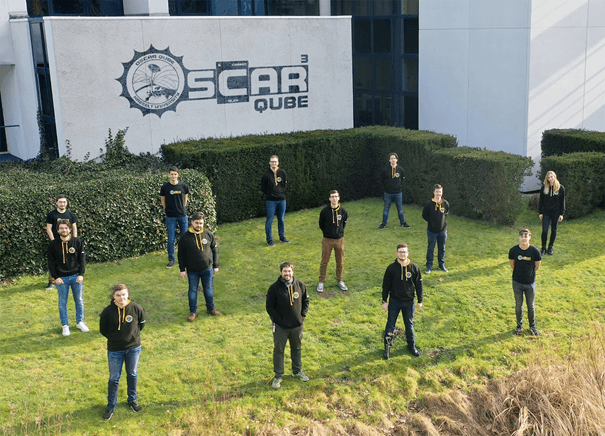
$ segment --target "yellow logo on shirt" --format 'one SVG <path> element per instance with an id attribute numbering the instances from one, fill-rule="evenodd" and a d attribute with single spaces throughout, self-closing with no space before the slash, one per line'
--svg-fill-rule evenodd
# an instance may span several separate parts
<path id="1" fill-rule="evenodd" d="M 133 321 L 133 319 L 132 315 L 128 315 L 125 319 L 127 323 L 128 322 L 129 323 Z"/>
<path id="2" fill-rule="evenodd" d="M 293 295 L 294 299 L 298 299 L 300 295 L 298 292 L 295 292 Z"/>
<path id="3" fill-rule="evenodd" d="M 523 261 L 522 260 L 526 261 L 530 261 L 533 259 L 530 257 L 528 257 L 520 255 L 519 254 L 518 259 L 519 261 Z"/>
<path id="4" fill-rule="evenodd" d="M 68 251 L 69 251 L 70 254 L 74 254 L 76 250 L 75 249 L 74 247 L 70 247 Z"/>

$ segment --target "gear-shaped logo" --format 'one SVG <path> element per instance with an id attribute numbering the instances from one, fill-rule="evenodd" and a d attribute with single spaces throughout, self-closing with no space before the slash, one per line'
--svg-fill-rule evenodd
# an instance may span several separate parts
<path id="1" fill-rule="evenodd" d="M 176 111 L 176 107 L 183 98 L 183 91 L 185 87 L 185 78 L 188 72 L 183 66 L 182 61 L 183 56 L 179 57 L 173 55 L 168 47 L 164 50 L 157 50 L 151 44 L 149 49 L 144 52 L 134 51 L 134 56 L 129 62 L 123 63 L 124 71 L 121 77 L 117 79 L 123 87 L 120 95 L 128 100 L 131 108 L 137 108 L 145 115 L 154 113 L 160 118 L 165 111 Z"/>

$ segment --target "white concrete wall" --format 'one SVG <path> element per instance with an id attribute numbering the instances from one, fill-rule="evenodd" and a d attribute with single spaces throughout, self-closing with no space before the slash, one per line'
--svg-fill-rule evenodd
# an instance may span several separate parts
<path id="1" fill-rule="evenodd" d="M 245 17 L 91 18 L 45 17 L 60 152 L 65 152 L 65 141 L 69 140 L 72 146 L 72 158 L 81 159 L 89 152 L 92 159 L 98 155 L 110 127 L 113 132 L 128 127 L 126 141 L 129 151 L 157 153 L 161 144 L 179 139 L 230 136 L 325 129 L 340 129 L 353 127 L 352 95 L 351 34 L 349 17 Z M 121 96 L 124 87 L 117 80 L 125 73 L 124 63 L 130 62 L 137 52 L 147 51 L 151 45 L 158 50 L 169 48 L 173 56 L 182 57 L 183 75 L 189 85 L 196 85 L 188 71 L 215 70 L 217 62 L 248 61 L 248 68 L 304 65 L 308 67 L 308 92 L 277 96 L 273 98 L 305 95 L 308 107 L 261 111 L 255 110 L 256 101 L 265 96 L 250 96 L 248 102 L 219 104 L 217 98 L 191 100 L 185 95 L 174 111 L 145 115 L 126 98 Z"/>
<path id="2" fill-rule="evenodd" d="M 605 131 L 605 0 L 437 0 L 420 1 L 419 93 L 419 128 L 457 135 L 460 145 L 500 150 L 531 157 L 538 163 L 541 155 L 540 143 L 543 130 L 555 128 L 582 128 Z M 526 181 L 525 188 L 531 189 L 539 183 L 535 177 Z"/>

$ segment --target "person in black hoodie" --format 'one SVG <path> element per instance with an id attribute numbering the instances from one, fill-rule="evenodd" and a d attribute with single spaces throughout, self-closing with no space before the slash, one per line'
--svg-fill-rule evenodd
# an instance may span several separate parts
<path id="1" fill-rule="evenodd" d="M 322 256 L 320 266 L 319 282 L 317 288 L 317 292 L 324 292 L 324 283 L 327 272 L 327 267 L 333 249 L 335 253 L 337 285 L 343 292 L 349 289 L 343 281 L 344 259 L 344 231 L 348 217 L 347 211 L 341 206 L 339 194 L 338 190 L 332 190 L 329 195 L 330 205 L 326 206 L 320 213 L 319 220 L 319 226 L 323 233 L 322 248 Z"/>
<path id="2" fill-rule="evenodd" d="M 384 205 L 382 222 L 379 228 L 381 230 L 386 228 L 391 204 L 395 202 L 401 227 L 410 228 L 409 224 L 405 221 L 402 203 L 403 199 L 403 187 L 405 176 L 402 167 L 398 165 L 398 154 L 393 152 L 389 154 L 389 165 L 385 166 L 381 171 L 380 176 L 384 191 L 383 200 L 384 198 Z"/>
<path id="3" fill-rule="evenodd" d="M 145 312 L 141 306 L 129 300 L 129 289 L 122 283 L 117 283 L 112 290 L 112 301 L 102 312 L 100 316 L 100 333 L 107 338 L 107 348 L 109 372 L 107 412 L 103 415 L 103 420 L 109 420 L 113 416 L 117 403 L 119 383 L 123 364 L 126 367 L 127 377 L 128 406 L 135 412 L 140 412 L 142 408 L 137 401 L 137 389 L 138 375 L 137 370 L 141 349 L 140 333 L 145 326 L 146 318 Z"/>
<path id="4" fill-rule="evenodd" d="M 420 355 L 415 345 L 415 337 L 413 319 L 415 310 L 413 298 L 417 297 L 417 309 L 421 310 L 423 306 L 423 286 L 421 273 L 419 267 L 409 259 L 409 250 L 407 244 L 401 242 L 397 247 L 397 259 L 387 267 L 384 275 L 382 289 L 382 309 L 388 313 L 388 318 L 384 334 L 384 359 L 389 359 L 395 325 L 400 311 L 402 314 L 405 326 L 405 332 L 408 348 L 411 354 L 416 357 Z"/>
<path id="5" fill-rule="evenodd" d="M 538 211 L 539 211 L 539 218 L 542 222 L 542 228 L 541 243 L 542 241 L 541 255 L 547 254 L 554 255 L 553 247 L 557 234 L 558 223 L 562 221 L 566 210 L 565 201 L 565 189 L 558 180 L 554 171 L 548 171 L 544 180 L 542 188 L 540 191 Z M 552 229 L 547 251 L 546 246 L 549 226 Z"/>
<path id="6" fill-rule="evenodd" d="M 449 203 L 442 197 L 443 189 L 442 185 L 436 184 L 433 188 L 433 198 L 423 206 L 422 218 L 428 223 L 427 230 L 428 244 L 426 258 L 426 274 L 431 273 L 433 265 L 435 244 L 437 243 L 438 247 L 438 264 L 440 270 L 447 273 L 448 269 L 445 266 L 445 248 L 447 237 L 447 224 L 446 219 L 449 212 Z"/>
<path id="7" fill-rule="evenodd" d="M 219 270 L 219 260 L 216 239 L 211 231 L 204 228 L 205 218 L 202 213 L 193 213 L 191 217 L 191 225 L 186 233 L 181 237 L 178 247 L 178 259 L 181 278 L 188 277 L 189 286 L 188 293 L 190 315 L 188 321 L 193 322 L 197 316 L 197 297 L 200 281 L 201 281 L 208 314 L 215 316 L 223 315 L 215 309 L 213 295 L 213 277 Z"/>
<path id="8" fill-rule="evenodd" d="M 272 321 L 272 325 L 274 344 L 273 358 L 274 376 L 271 386 L 276 389 L 280 387 L 284 372 L 284 353 L 286 342 L 290 342 L 291 355 L 293 376 L 305 382 L 310 378 L 302 371 L 302 349 L 303 323 L 309 307 L 309 298 L 305 285 L 299 280 L 295 279 L 293 275 L 294 265 L 288 262 L 280 264 L 280 277 L 269 288 L 266 299 L 266 310 Z"/>
<path id="9" fill-rule="evenodd" d="M 270 168 L 265 172 L 261 178 L 261 189 L 265 196 L 266 204 L 266 222 L 265 226 L 267 246 L 274 246 L 272 234 L 272 225 L 275 214 L 277 214 L 279 238 L 282 243 L 289 243 L 289 241 L 285 236 L 285 224 L 284 219 L 286 208 L 286 192 L 287 176 L 285 171 L 279 167 L 279 159 L 277 155 L 272 155 L 269 162 Z"/>
<path id="10" fill-rule="evenodd" d="M 70 220 L 59 219 L 57 226 L 59 237 L 51 241 L 48 247 L 47 256 L 50 275 L 54 281 L 58 292 L 58 304 L 63 336 L 69 336 L 70 334 L 67 304 L 70 286 L 71 287 L 76 309 L 76 326 L 83 332 L 88 332 L 89 330 L 84 321 L 83 284 L 85 268 L 85 255 L 82 242 L 77 238 L 72 236 L 72 225 Z"/>

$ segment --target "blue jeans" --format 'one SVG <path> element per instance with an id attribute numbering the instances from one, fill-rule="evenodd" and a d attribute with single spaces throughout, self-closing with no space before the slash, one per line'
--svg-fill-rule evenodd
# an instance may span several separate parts
<path id="1" fill-rule="evenodd" d="M 190 313 L 197 313 L 197 297 L 200 280 L 202 284 L 204 296 L 206 303 L 206 307 L 208 311 L 213 311 L 215 308 L 213 298 L 213 280 L 214 270 L 212 267 L 204 271 L 198 272 L 193 272 L 187 271 L 189 287 L 188 294 Z"/>
<path id="2" fill-rule="evenodd" d="M 390 298 L 388 306 L 388 318 L 384 334 L 385 340 L 393 333 L 399 313 L 401 312 L 403 317 L 405 328 L 405 333 L 408 346 L 409 347 L 415 346 L 414 327 L 413 320 L 415 309 L 414 300 L 402 302 L 391 299 Z"/>
<path id="3" fill-rule="evenodd" d="M 286 200 L 274 201 L 266 200 L 266 212 L 267 216 L 265 225 L 266 237 L 267 242 L 271 242 L 273 240 L 272 235 L 272 226 L 273 220 L 275 215 L 277 215 L 279 236 L 280 240 L 285 238 L 285 228 L 284 219 L 286 208 Z"/>
<path id="4" fill-rule="evenodd" d="M 177 223 L 180 230 L 181 235 L 187 231 L 188 227 L 188 216 L 176 217 L 168 217 L 167 215 L 166 219 L 167 237 L 168 235 L 167 249 L 168 253 L 169 261 L 175 262 L 174 251 L 175 253 L 175 247 L 176 231 Z"/>
<path id="5" fill-rule="evenodd" d="M 445 246 L 447 238 L 447 230 L 441 233 L 433 233 L 427 229 L 428 245 L 426 257 L 426 269 L 432 269 L 433 265 L 435 244 L 437 243 L 438 247 L 438 263 L 440 267 L 444 267 L 445 257 Z"/>
<path id="6" fill-rule="evenodd" d="M 383 198 L 384 200 L 384 206 L 382 224 L 384 226 L 386 226 L 388 219 L 389 212 L 391 207 L 391 203 L 395 203 L 397 208 L 400 224 L 402 224 L 405 222 L 403 209 L 402 204 L 402 192 L 395 194 L 391 194 L 384 192 Z"/>
<path id="7" fill-rule="evenodd" d="M 513 280 L 512 285 L 514 293 L 516 306 L 515 306 L 517 326 L 519 327 L 523 327 L 523 300 L 525 295 L 528 314 L 528 319 L 530 328 L 536 327 L 535 320 L 535 309 L 534 305 L 535 299 L 535 282 L 531 284 L 525 284 L 519 283 Z"/>
<path id="8" fill-rule="evenodd" d="M 76 282 L 78 274 L 74 275 L 65 277 L 61 277 L 63 284 L 55 284 L 58 292 L 58 305 L 61 323 L 63 325 L 69 325 L 69 321 L 67 309 L 67 302 L 69 294 L 69 288 L 71 287 L 76 309 L 76 324 L 84 321 L 83 285 L 83 283 Z"/>
<path id="9" fill-rule="evenodd" d="M 127 402 L 129 403 L 137 400 L 137 384 L 138 378 L 137 369 L 142 346 L 131 349 L 116 351 L 108 351 L 109 378 L 108 385 L 108 401 L 107 408 L 111 410 L 116 409 L 120 375 L 121 377 L 122 366 L 125 364 L 127 375 L 127 391 L 128 397 Z"/>

